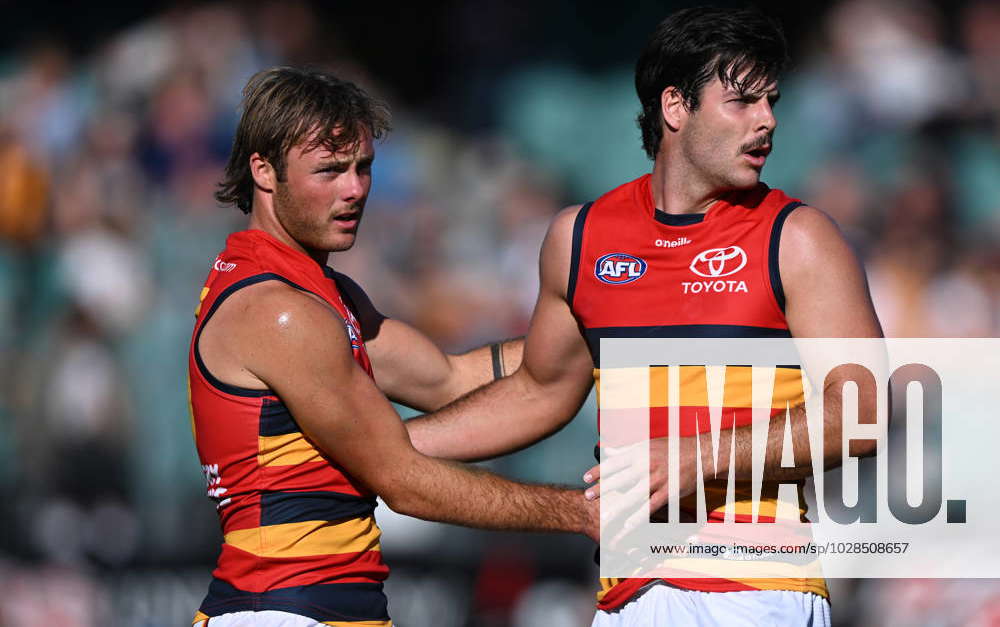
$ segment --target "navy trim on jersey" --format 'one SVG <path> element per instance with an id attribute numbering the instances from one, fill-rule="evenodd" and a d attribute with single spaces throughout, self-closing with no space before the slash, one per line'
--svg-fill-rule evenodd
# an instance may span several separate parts
<path id="1" fill-rule="evenodd" d="M 350 290 L 345 288 L 345 283 L 343 279 L 349 281 L 360 291 L 364 293 L 363 289 L 347 275 L 337 272 L 328 266 L 323 266 L 324 275 L 333 282 L 344 305 L 355 318 L 363 340 L 369 339 L 365 334 L 365 328 L 360 309 L 351 295 Z M 345 323 L 350 323 L 346 318 Z M 386 318 L 382 316 L 383 321 Z"/>
<path id="2" fill-rule="evenodd" d="M 659 209 L 654 209 L 654 219 L 659 223 L 670 226 L 687 226 L 703 222 L 706 213 L 686 214 L 669 214 Z"/>
<path id="3" fill-rule="evenodd" d="M 277 436 L 300 432 L 301 430 L 285 405 L 278 399 L 265 398 L 260 409 L 259 422 L 259 436 Z"/>
<path id="4" fill-rule="evenodd" d="M 790 213 L 806 203 L 793 201 L 781 209 L 777 215 L 772 226 L 768 252 L 768 267 L 770 282 L 775 299 L 781 311 L 785 313 L 785 299 L 779 266 L 779 254 L 780 238 L 784 223 Z"/>
<path id="5" fill-rule="evenodd" d="M 582 239 L 586 217 L 593 203 L 590 202 L 583 205 L 576 216 L 573 229 L 571 255 L 566 301 L 572 309 L 574 295 L 578 276 L 580 257 L 582 250 Z"/>
<path id="6" fill-rule="evenodd" d="M 274 392 L 269 389 L 253 389 L 236 386 L 223 382 L 212 375 L 203 362 L 199 350 L 200 336 L 206 325 L 224 300 L 240 289 L 270 280 L 277 280 L 285 283 L 292 287 L 301 291 L 318 295 L 282 276 L 274 273 L 263 273 L 245 278 L 230 285 L 216 298 L 199 327 L 195 338 L 193 351 L 195 360 L 200 372 L 209 383 L 221 391 L 234 396 L 253 397 L 274 396 Z"/>
<path id="7" fill-rule="evenodd" d="M 599 367 L 600 349 L 600 339 L 605 338 L 790 338 L 792 333 L 787 329 L 738 325 L 689 324 L 685 325 L 641 326 L 623 327 L 601 327 L 584 329 L 585 338 L 592 356 L 594 365 Z"/>
<path id="8" fill-rule="evenodd" d="M 345 306 L 354 316 L 358 323 L 359 328 L 362 332 L 362 336 L 364 336 L 364 330 L 361 325 L 361 318 L 360 311 L 350 294 L 349 290 L 344 288 L 335 271 L 325 267 L 329 272 L 326 276 L 333 282 L 337 289 Z"/>
<path id="9" fill-rule="evenodd" d="M 260 525 L 264 526 L 311 521 L 333 521 L 351 518 L 358 518 L 372 515 L 376 507 L 376 497 L 365 497 L 328 491 L 314 491 L 310 492 L 263 492 L 260 498 Z"/>
<path id="10" fill-rule="evenodd" d="M 334 621 L 388 621 L 387 600 L 381 583 L 349 583 L 296 586 L 274 589 L 258 593 L 242 591 L 219 579 L 213 578 L 207 595 L 199 610 L 210 617 L 233 612 L 246 611 L 276 610 L 302 615 L 321 622 Z"/>

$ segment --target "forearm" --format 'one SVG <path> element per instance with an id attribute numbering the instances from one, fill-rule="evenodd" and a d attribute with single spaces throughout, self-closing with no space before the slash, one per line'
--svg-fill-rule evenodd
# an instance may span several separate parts
<path id="1" fill-rule="evenodd" d="M 445 402 L 451 402 L 477 388 L 515 372 L 521 364 L 524 341 L 522 337 L 489 344 L 458 355 L 446 355 L 452 374 L 450 380 L 449 393 Z"/>
<path id="2" fill-rule="evenodd" d="M 813 467 L 809 457 L 810 447 L 808 430 L 804 406 L 798 406 L 790 409 L 788 418 L 793 454 L 793 466 L 782 466 L 782 453 L 785 442 L 785 429 L 767 427 L 768 433 L 765 447 L 763 477 L 764 481 L 790 481 L 807 478 L 813 474 Z M 753 477 L 753 444 L 752 427 L 748 425 L 734 429 L 721 431 L 719 441 L 719 459 L 717 476 L 724 479 L 733 467 L 735 480 L 751 481 Z M 712 452 L 711 438 L 706 433 L 697 438 L 703 460 L 711 458 Z M 727 454 L 735 446 L 732 458 Z M 771 420 L 785 420 L 780 417 Z"/>
<path id="3" fill-rule="evenodd" d="M 596 533 L 596 510 L 583 498 L 581 490 L 542 485 L 533 485 L 516 483 L 477 467 L 423 457 L 423 462 L 409 465 L 405 490 L 387 500 L 390 507 L 398 512 L 419 518 L 493 530 Z"/>
<path id="4" fill-rule="evenodd" d="M 538 384 L 522 368 L 512 375 L 475 390 L 436 412 L 412 419 L 405 423 L 414 447 L 420 452 L 430 456 L 465 461 L 477 461 L 510 453 L 526 447 L 552 434 L 566 424 L 575 414 L 588 390 L 573 390 L 564 385 L 547 386 Z"/>
<path id="5" fill-rule="evenodd" d="M 788 414 L 788 424 L 791 437 L 792 465 L 788 466 L 781 464 L 785 445 L 784 416 L 771 418 L 768 424 L 763 469 L 763 479 L 769 481 L 791 481 L 806 478 L 813 475 L 812 453 L 806 408 L 804 404 L 791 408 Z M 748 425 L 734 429 L 721 431 L 719 441 L 718 477 L 725 478 L 732 466 L 736 480 L 752 480 L 753 474 L 752 426 Z M 822 422 L 822 450 L 818 452 L 822 460 L 823 471 L 840 466 L 843 461 L 842 435 L 843 431 L 842 403 L 838 395 L 827 394 L 824 403 L 824 418 Z M 711 437 L 707 433 L 697 438 L 702 460 L 713 460 Z M 852 445 L 848 452 L 852 456 L 861 457 L 874 454 L 873 448 Z M 862 416 L 874 415 L 875 407 L 863 404 L 858 408 Z M 735 451 L 731 458 L 728 453 L 735 443 Z"/>

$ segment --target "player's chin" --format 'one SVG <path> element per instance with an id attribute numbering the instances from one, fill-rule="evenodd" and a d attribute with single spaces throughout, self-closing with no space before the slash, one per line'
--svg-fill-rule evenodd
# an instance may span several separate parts
<path id="1" fill-rule="evenodd" d="M 356 238 L 354 234 L 340 236 L 334 245 L 331 252 L 339 252 L 349 250 L 355 244 Z"/>
<path id="2" fill-rule="evenodd" d="M 746 167 L 740 169 L 733 178 L 733 187 L 737 189 L 748 189 L 757 185 L 760 181 L 761 170 L 753 167 Z"/>
<path id="3" fill-rule="evenodd" d="M 349 250 L 355 243 L 357 235 L 353 232 L 343 232 L 332 234 L 326 238 L 324 249 L 330 252 L 339 252 Z"/>

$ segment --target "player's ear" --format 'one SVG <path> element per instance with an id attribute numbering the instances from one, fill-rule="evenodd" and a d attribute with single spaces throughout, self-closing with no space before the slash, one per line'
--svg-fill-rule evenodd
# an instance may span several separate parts
<path id="1" fill-rule="evenodd" d="M 661 93 L 661 112 L 662 118 L 668 129 L 675 131 L 679 129 L 688 116 L 689 112 L 686 101 L 680 91 L 675 86 L 668 86 Z"/>
<path id="2" fill-rule="evenodd" d="M 277 179 L 276 173 L 272 164 L 255 151 L 250 158 L 250 171 L 256 185 L 265 191 L 270 192 L 274 190 Z"/>

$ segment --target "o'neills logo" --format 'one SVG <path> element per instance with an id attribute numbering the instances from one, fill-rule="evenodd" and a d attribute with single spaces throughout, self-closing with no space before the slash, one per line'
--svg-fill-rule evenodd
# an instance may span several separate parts
<path id="1" fill-rule="evenodd" d="M 216 258 L 214 262 L 213 267 L 216 271 L 223 272 L 229 272 L 233 270 L 237 267 L 237 264 L 228 262 L 224 262 L 221 258 Z"/>
<path id="2" fill-rule="evenodd" d="M 654 243 L 655 247 L 672 248 L 682 246 L 689 244 L 693 241 L 686 237 L 681 237 L 673 240 L 660 239 L 656 239 Z"/>
<path id="3" fill-rule="evenodd" d="M 747 256 L 744 250 L 738 246 L 709 249 L 697 254 L 688 268 L 696 275 L 710 279 L 719 279 L 737 273 L 746 266 Z M 749 292 L 745 280 L 704 280 L 702 281 L 683 281 L 682 286 L 685 294 L 712 293 L 722 293 Z"/>

